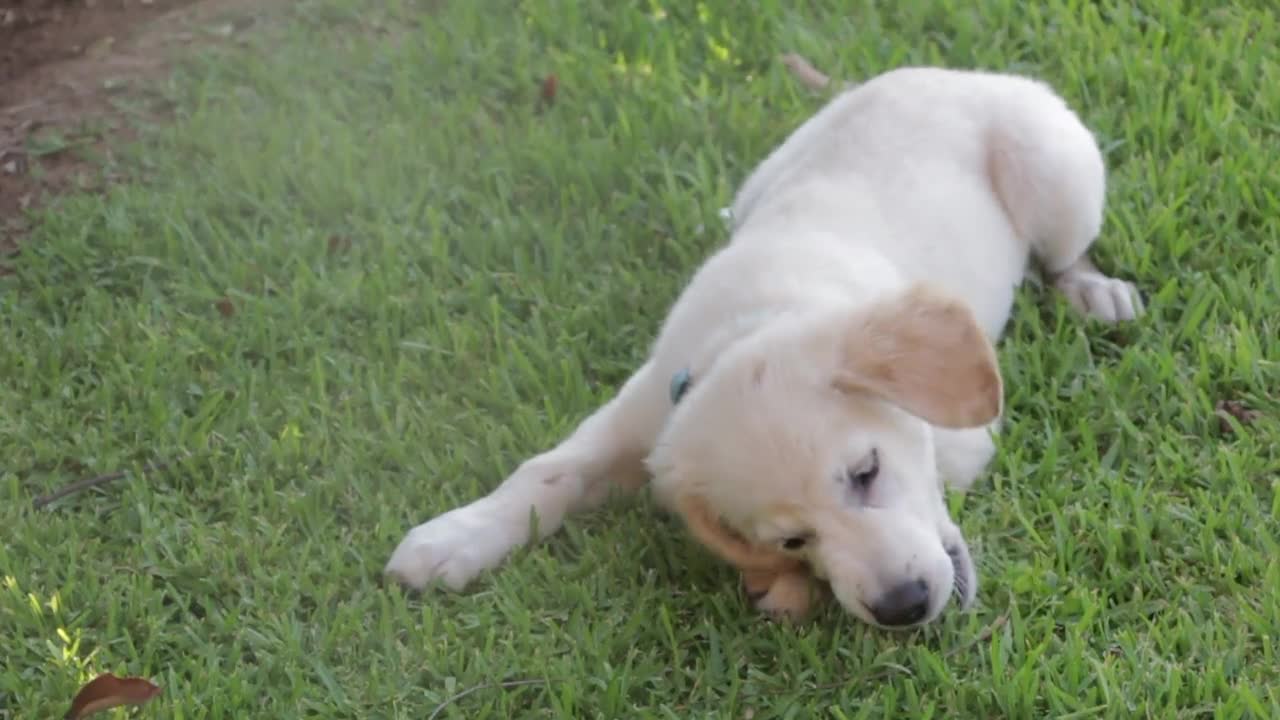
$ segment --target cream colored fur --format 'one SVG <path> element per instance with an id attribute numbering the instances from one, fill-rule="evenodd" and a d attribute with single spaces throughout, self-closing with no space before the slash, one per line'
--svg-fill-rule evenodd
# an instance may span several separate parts
<path id="1" fill-rule="evenodd" d="M 396 549 L 385 570 L 404 584 L 420 588 L 436 580 L 460 589 L 529 539 L 531 512 L 542 537 L 558 530 L 568 513 L 596 505 L 612 489 L 635 489 L 651 477 L 655 497 L 686 518 L 695 538 L 741 570 L 760 607 L 779 614 L 803 614 L 809 601 L 808 572 L 825 581 L 845 609 L 871 624 L 916 625 L 937 618 L 953 594 L 966 606 L 977 588 L 966 544 L 944 505 L 943 483 L 966 489 L 988 464 L 994 450 L 991 434 L 1001 410 L 1002 387 L 992 348 L 1009 318 L 1013 297 L 1034 258 L 1075 308 L 1106 321 L 1129 320 L 1142 311 L 1132 285 L 1097 272 L 1086 256 L 1102 225 L 1105 168 L 1093 136 L 1057 95 L 1037 81 L 1011 75 L 908 67 L 886 73 L 841 94 L 793 133 L 746 179 L 731 208 L 732 240 L 704 263 L 671 309 L 647 361 L 617 393 L 557 446 L 528 460 L 490 494 L 412 529 Z M 687 368 L 693 380 L 686 396 L 673 406 L 667 389 L 673 375 Z"/>

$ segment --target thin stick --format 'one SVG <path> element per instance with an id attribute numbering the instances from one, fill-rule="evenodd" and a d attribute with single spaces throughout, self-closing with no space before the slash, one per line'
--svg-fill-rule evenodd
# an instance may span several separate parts
<path id="1" fill-rule="evenodd" d="M 830 85 L 830 78 L 812 65 L 807 59 L 796 53 L 788 53 L 781 56 L 781 61 L 802 84 L 813 90 L 824 90 Z"/>
<path id="2" fill-rule="evenodd" d="M 552 680 L 542 679 L 522 679 L 495 683 L 486 683 L 470 687 L 447 698 L 437 706 L 429 716 L 427 720 L 435 720 L 447 707 L 472 694 L 486 689 L 507 689 L 531 685 L 550 684 Z M 951 649 L 943 655 L 944 659 L 952 657 L 990 639 L 997 631 L 1007 623 L 1009 616 L 1007 613 L 997 618 L 967 643 Z M 809 692 L 829 690 L 845 686 L 848 680 L 817 685 L 806 690 Z M 859 679 L 866 681 L 877 681 L 891 676 L 899 670 L 886 670 Z M 775 695 L 791 691 L 787 689 L 775 689 L 760 694 L 763 695 Z"/>
<path id="3" fill-rule="evenodd" d="M 84 490 L 109 483 L 123 478 L 131 473 L 127 470 L 121 470 L 85 479 L 69 484 L 54 492 L 38 498 L 33 501 L 34 508 L 38 510 L 52 503 L 65 497 Z M 147 465 L 143 467 L 142 474 L 159 471 L 167 467 L 171 464 L 167 461 Z"/>
<path id="4" fill-rule="evenodd" d="M 451 704 L 469 695 L 482 690 L 496 688 L 506 689 L 523 686 L 542 684 L 547 684 L 551 681 L 544 679 L 524 679 L 495 683 L 488 683 L 474 686 L 453 695 L 447 698 L 435 708 L 433 712 L 428 716 L 428 720 L 433 720 Z"/>
<path id="5" fill-rule="evenodd" d="M 0 108 L 0 115 L 16 115 L 22 111 L 34 108 L 46 104 L 46 100 L 40 99 L 32 101 Z"/>
<path id="6" fill-rule="evenodd" d="M 976 636 L 967 643 L 955 647 L 943 654 L 943 659 L 948 659 L 961 652 L 967 651 L 975 646 L 988 640 L 1002 627 L 1007 623 L 1009 617 L 1007 613 L 1000 616 L 993 621 Z M 866 681 L 877 681 L 885 679 L 901 671 L 895 668 L 891 668 L 859 679 Z M 820 691 L 840 688 L 847 684 L 847 680 L 813 686 L 809 691 Z"/>

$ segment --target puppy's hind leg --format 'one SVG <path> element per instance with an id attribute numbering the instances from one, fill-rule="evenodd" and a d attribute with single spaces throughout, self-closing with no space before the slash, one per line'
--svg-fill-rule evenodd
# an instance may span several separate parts
<path id="1" fill-rule="evenodd" d="M 412 529 L 399 544 L 385 568 L 386 573 L 408 587 L 422 588 L 437 580 L 453 590 L 461 590 L 481 572 L 499 565 L 512 551 L 530 541 L 535 522 L 538 540 L 558 531 L 568 513 L 593 507 L 604 500 L 610 488 L 634 490 L 648 478 L 642 462 L 659 430 L 669 403 L 663 384 L 655 381 L 651 367 L 647 364 L 627 381 L 617 395 L 585 420 L 558 446 L 526 461 L 489 495 L 439 516 Z"/>
<path id="2" fill-rule="evenodd" d="M 1045 87 L 1037 84 L 1026 89 L 997 123 L 990 138 L 988 167 L 994 186 L 1017 232 L 1030 243 L 1032 252 L 1051 281 L 1077 311 L 1108 322 L 1132 320 L 1143 312 L 1140 296 L 1131 283 L 1105 275 L 1089 260 L 1088 251 L 1100 233 L 1105 197 L 1105 165 L 1094 136 L 1064 102 Z"/>

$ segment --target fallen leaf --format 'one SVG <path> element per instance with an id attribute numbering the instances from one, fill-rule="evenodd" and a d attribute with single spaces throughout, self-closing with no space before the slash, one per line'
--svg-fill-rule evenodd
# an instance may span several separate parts
<path id="1" fill-rule="evenodd" d="M 26 155 L 37 157 L 56 154 L 73 147 L 73 142 L 57 130 L 53 130 L 49 132 L 31 136 L 26 143 Z"/>
<path id="2" fill-rule="evenodd" d="M 221 315 L 225 318 L 231 318 L 235 313 L 235 307 L 233 303 L 229 298 L 224 296 L 215 302 L 215 306 Z"/>
<path id="3" fill-rule="evenodd" d="M 141 705 L 162 693 L 160 687 L 143 678 L 132 677 L 120 678 L 108 672 L 97 677 L 82 687 L 75 697 L 63 720 L 77 720 L 108 709 L 125 705 Z"/>
<path id="4" fill-rule="evenodd" d="M 1249 409 L 1243 402 L 1236 400 L 1219 400 L 1215 407 L 1215 413 L 1218 417 L 1220 431 L 1224 434 L 1230 434 L 1234 431 L 1230 418 L 1234 418 L 1240 425 L 1247 425 L 1251 424 L 1261 417 L 1261 413 L 1255 410 Z"/>
<path id="5" fill-rule="evenodd" d="M 27 173 L 29 169 L 29 165 L 27 157 L 25 153 L 15 151 L 0 154 L 0 168 L 5 174 L 16 175 L 22 175 Z"/>
<path id="6" fill-rule="evenodd" d="M 348 251 L 352 246 L 352 241 L 349 237 L 342 235 L 331 235 L 328 239 L 327 246 L 329 254 L 332 255 Z"/>
<path id="7" fill-rule="evenodd" d="M 110 53 L 114 46 L 115 40 L 114 36 L 105 36 L 91 43 L 85 48 L 84 53 L 88 58 L 100 58 L 104 57 Z"/>
<path id="8" fill-rule="evenodd" d="M 814 90 L 820 90 L 826 88 L 830 82 L 830 77 L 816 69 L 808 60 L 796 53 L 789 53 L 781 57 L 782 61 L 799 81 L 807 87 Z"/>
<path id="9" fill-rule="evenodd" d="M 541 85 L 541 98 L 543 102 L 550 103 L 554 101 L 558 90 L 558 80 L 556 75 L 551 74 L 546 76 Z"/>

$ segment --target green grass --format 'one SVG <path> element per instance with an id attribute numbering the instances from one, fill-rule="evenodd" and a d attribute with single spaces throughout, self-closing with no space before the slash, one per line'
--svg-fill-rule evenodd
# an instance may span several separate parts
<path id="1" fill-rule="evenodd" d="M 0 293 L 0 718 L 60 717 L 80 683 L 99 671 L 152 676 L 166 691 L 140 714 L 155 718 L 426 717 L 450 695 L 479 684 L 525 679 L 544 682 L 479 690 L 451 704 L 441 717 L 991 718 L 1280 717 L 1280 49 L 1275 4 L 1115 3 L 925 2 L 697 3 L 514 2 L 432 3 L 305 0 L 248 33 L 248 47 L 197 52 L 163 88 L 179 108 L 173 124 L 148 130 L 124 167 L 134 179 L 103 197 L 73 197 L 45 215 Z M 1034 72 L 1058 87 L 1100 137 L 1112 173 L 1100 264 L 1143 288 L 1151 311 L 1141 322 L 1112 330 L 1078 319 L 1057 299 L 1029 285 L 1001 353 L 1010 411 L 998 461 L 954 511 L 974 546 L 982 584 L 978 606 L 911 635 L 873 631 L 830 608 L 800 628 L 762 623 L 737 592 L 733 573 L 697 548 L 644 498 L 571 521 L 564 533 L 516 556 L 465 594 L 410 595 L 380 584 L 380 568 L 406 528 L 491 488 L 523 458 L 553 444 L 614 390 L 640 360 L 668 305 L 699 260 L 726 238 L 716 215 L 751 166 L 823 101 L 796 84 L 774 58 L 794 49 L 839 78 L 856 79 L 908 62 Z M 129 478 L 34 511 L 32 499 L 79 477 L 132 468 Z M 1224 431 L 1213 408 L 1219 400 L 1240 400 L 1262 416 Z M 539 107 L 539 83 L 552 72 L 560 79 L 555 103 Z"/>

